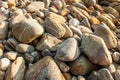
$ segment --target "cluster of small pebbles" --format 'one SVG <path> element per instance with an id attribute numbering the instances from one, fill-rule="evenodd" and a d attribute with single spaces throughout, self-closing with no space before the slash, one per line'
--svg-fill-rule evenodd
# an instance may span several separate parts
<path id="1" fill-rule="evenodd" d="M 0 0 L 0 80 L 120 80 L 120 18 L 120 0 Z"/>

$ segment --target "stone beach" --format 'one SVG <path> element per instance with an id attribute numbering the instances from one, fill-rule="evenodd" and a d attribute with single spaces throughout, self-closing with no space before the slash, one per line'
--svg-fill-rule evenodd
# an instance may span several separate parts
<path id="1" fill-rule="evenodd" d="M 120 18 L 120 0 L 0 0 L 0 80 L 120 80 Z"/>

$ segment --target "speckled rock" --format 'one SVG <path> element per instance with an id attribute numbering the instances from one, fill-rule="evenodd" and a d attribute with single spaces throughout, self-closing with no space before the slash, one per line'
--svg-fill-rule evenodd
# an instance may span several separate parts
<path id="1" fill-rule="evenodd" d="M 32 19 L 31 18 L 29 19 L 24 20 L 17 24 L 12 28 L 13 36 L 14 34 L 15 38 L 21 42 L 26 43 L 30 43 L 31 42 L 43 34 L 44 30 L 42 26 L 36 21 L 38 20 Z"/>
<path id="2" fill-rule="evenodd" d="M 69 38 L 63 42 L 58 49 L 56 55 L 57 58 L 63 61 L 72 61 L 78 58 L 80 53 L 79 54 L 79 50 L 77 46 L 78 46 L 77 40 L 74 38 Z"/>
<path id="3" fill-rule="evenodd" d="M 91 34 L 86 34 L 84 35 L 83 35 L 82 39 L 81 48 L 88 57 L 90 60 L 92 62 L 96 64 L 103 65 L 110 65 L 112 63 L 112 59 L 109 51 L 105 43 L 102 38 L 99 37 Z"/>
<path id="4" fill-rule="evenodd" d="M 18 57 L 11 65 L 8 69 L 6 73 L 6 75 L 5 80 L 23 80 L 24 75 L 25 71 L 25 62 L 23 58 L 22 57 Z"/>
<path id="5" fill-rule="evenodd" d="M 25 80 L 42 80 L 46 79 L 53 80 L 65 80 L 65 79 L 60 71 L 58 67 L 52 58 L 48 56 L 49 57 L 44 57 L 44 58 L 40 60 L 36 63 L 27 71 L 25 76 Z"/>

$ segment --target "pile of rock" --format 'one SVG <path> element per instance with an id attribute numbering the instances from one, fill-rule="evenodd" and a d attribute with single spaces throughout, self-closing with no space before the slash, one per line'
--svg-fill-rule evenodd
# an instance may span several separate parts
<path id="1" fill-rule="evenodd" d="M 119 20 L 120 14 L 120 0 L 0 0 L 0 80 L 120 80 L 120 18 Z"/>

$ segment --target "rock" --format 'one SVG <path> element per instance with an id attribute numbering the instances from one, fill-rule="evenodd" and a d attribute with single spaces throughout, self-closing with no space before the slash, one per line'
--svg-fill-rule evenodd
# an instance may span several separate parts
<path id="1" fill-rule="evenodd" d="M 86 4 L 85 5 L 89 7 L 90 6 L 94 6 L 96 4 L 96 0 L 84 0 L 82 1 Z"/>
<path id="2" fill-rule="evenodd" d="M 4 12 L 0 11 L 0 22 L 5 21 L 8 19 L 8 12 L 6 11 Z"/>
<path id="3" fill-rule="evenodd" d="M 14 61 L 16 58 L 18 54 L 19 53 L 12 51 L 8 51 L 10 52 L 6 52 L 5 56 L 10 60 Z"/>
<path id="4" fill-rule="evenodd" d="M 106 24 L 102 23 L 101 24 L 95 25 L 93 25 L 95 29 L 94 30 L 94 34 L 102 38 L 104 39 L 102 40 L 104 40 L 106 45 L 108 48 L 109 49 L 115 48 L 117 46 L 117 42 L 116 37 Z"/>
<path id="5" fill-rule="evenodd" d="M 84 80 L 86 79 L 82 76 L 78 76 L 78 80 Z"/>
<path id="6" fill-rule="evenodd" d="M 45 14 L 41 11 L 39 11 L 35 14 L 41 18 L 45 18 Z"/>
<path id="7" fill-rule="evenodd" d="M 85 26 L 80 25 L 76 27 L 83 33 L 93 33 L 92 30 Z"/>
<path id="8" fill-rule="evenodd" d="M 102 68 L 104 69 L 100 69 L 98 72 L 98 80 L 114 80 L 108 69 Z"/>
<path id="9" fill-rule="evenodd" d="M 0 1 L 0 7 L 8 8 L 7 2 L 3 1 Z"/>
<path id="10" fill-rule="evenodd" d="M 65 80 L 65 79 L 60 71 L 58 67 L 54 61 L 51 57 L 47 56 L 48 57 L 44 57 L 44 58 L 40 60 L 36 63 L 27 71 L 25 76 L 25 80 L 47 80 L 45 79 L 54 80 Z"/>
<path id="11" fill-rule="evenodd" d="M 35 49 L 32 45 L 24 44 L 21 43 L 16 46 L 16 51 L 22 53 L 29 53 L 34 51 Z"/>
<path id="12" fill-rule="evenodd" d="M 15 38 L 21 42 L 26 43 L 30 43 L 31 42 L 40 36 L 44 33 L 44 30 L 42 26 L 34 19 L 28 19 L 24 20 L 17 24 L 12 28 L 13 36 L 14 34 Z"/>
<path id="13" fill-rule="evenodd" d="M 91 17 L 89 21 L 90 21 L 91 24 L 100 24 L 100 21 L 95 17 Z"/>
<path id="14" fill-rule="evenodd" d="M 81 2 L 83 0 L 66 0 L 64 1 L 68 4 L 71 4 L 75 2 Z"/>
<path id="15" fill-rule="evenodd" d="M 50 33 L 56 37 L 59 38 L 63 37 L 65 33 L 66 32 L 64 26 L 63 28 L 62 23 L 66 22 L 65 18 L 64 17 L 54 13 L 50 12 L 48 16 L 46 18 L 44 22 L 44 26 L 46 31 L 49 33 Z"/>
<path id="16" fill-rule="evenodd" d="M 0 71 L 0 80 L 4 80 L 5 74 L 5 72 L 1 70 Z"/>
<path id="17" fill-rule="evenodd" d="M 25 53 L 24 58 L 27 64 L 28 63 L 33 63 L 34 59 L 35 58 L 31 55 L 27 53 Z"/>
<path id="18" fill-rule="evenodd" d="M 69 20 L 69 26 L 78 26 L 80 23 L 77 19 L 73 18 Z"/>
<path id="19" fill-rule="evenodd" d="M 107 68 L 112 75 L 114 75 L 114 74 L 116 70 L 116 68 L 114 64 L 110 64 Z"/>
<path id="20" fill-rule="evenodd" d="M 70 68 L 66 63 L 61 61 L 58 59 L 57 58 L 55 55 L 54 59 L 58 66 L 62 72 L 69 72 Z"/>
<path id="21" fill-rule="evenodd" d="M 14 17 L 19 15 L 23 16 L 24 14 L 22 9 L 16 9 L 16 10 L 12 12 L 11 16 Z M 21 18 L 22 18 L 22 17 L 21 16 Z"/>
<path id="22" fill-rule="evenodd" d="M 44 33 L 41 40 L 37 43 L 36 48 L 38 50 L 51 49 L 57 45 L 57 44 L 61 43 L 61 40 L 58 39 L 54 36 L 48 33 Z"/>
<path id="23" fill-rule="evenodd" d="M 18 15 L 16 16 L 10 20 L 10 26 L 8 27 L 13 28 L 15 24 L 22 22 L 21 21 L 26 19 L 26 17 L 22 15 Z"/>
<path id="24" fill-rule="evenodd" d="M 1 59 L 3 55 L 3 51 L 0 47 L 0 57 Z"/>
<path id="25" fill-rule="evenodd" d="M 119 12 L 115 9 L 111 7 L 104 7 L 104 10 L 106 13 L 110 13 L 111 14 L 117 18 L 119 18 Z"/>
<path id="26" fill-rule="evenodd" d="M 5 71 L 10 65 L 10 60 L 7 58 L 1 58 L 0 61 L 0 70 L 1 70 Z"/>
<path id="27" fill-rule="evenodd" d="M 21 57 L 17 57 L 17 58 L 11 65 L 8 69 L 6 73 L 6 75 L 5 80 L 23 80 L 25 71 L 25 62 L 23 58 Z"/>
<path id="28" fill-rule="evenodd" d="M 98 18 L 100 22 L 104 22 L 111 30 L 115 30 L 116 28 L 116 27 L 113 23 L 112 21 L 111 21 L 106 17 L 102 15 L 98 15 L 97 18 Z"/>
<path id="29" fill-rule="evenodd" d="M 112 58 L 114 62 L 119 63 L 120 63 L 120 53 L 119 52 L 116 52 L 112 53 Z"/>
<path id="30" fill-rule="evenodd" d="M 63 6 L 62 2 L 58 0 L 54 0 L 53 2 L 54 6 L 58 9 L 61 9 Z"/>
<path id="31" fill-rule="evenodd" d="M 80 54 L 79 51 L 78 46 L 77 48 L 78 45 L 77 40 L 74 38 L 69 38 L 63 42 L 58 48 L 56 55 L 56 57 L 62 61 L 72 61 L 78 58 Z"/>
<path id="32" fill-rule="evenodd" d="M 0 22 L 0 39 L 5 39 L 6 35 L 7 37 L 8 29 L 8 22 L 2 21 L 4 22 Z"/>
<path id="33" fill-rule="evenodd" d="M 120 2 L 120 0 L 109 0 L 107 1 L 114 2 Z"/>
<path id="34" fill-rule="evenodd" d="M 66 31 L 64 36 L 62 37 L 65 38 L 69 38 L 73 36 L 73 33 L 69 26 L 66 24 L 64 23 L 62 24 Z"/>
<path id="35" fill-rule="evenodd" d="M 41 53 L 41 54 L 43 57 L 47 56 L 51 56 L 52 58 L 53 55 L 49 49 L 44 49 Z"/>
<path id="36" fill-rule="evenodd" d="M 116 80 L 120 80 L 120 70 L 116 70 L 114 74 L 114 79 Z"/>
<path id="37" fill-rule="evenodd" d="M 73 76 L 71 80 L 77 80 L 77 77 Z"/>
<path id="38" fill-rule="evenodd" d="M 92 71 L 89 75 L 87 79 L 90 80 L 98 80 L 98 72 L 96 71 Z"/>
<path id="39" fill-rule="evenodd" d="M 96 67 L 96 66 L 89 61 L 85 56 L 80 56 L 78 59 L 70 63 L 70 68 L 73 75 L 85 75 L 91 71 L 97 68 Z M 89 65 L 89 66 L 88 67 L 88 65 Z"/>
<path id="40" fill-rule="evenodd" d="M 72 76 L 68 73 L 63 73 L 64 76 L 66 80 L 71 80 L 72 78 Z"/>
<path id="41" fill-rule="evenodd" d="M 40 53 L 37 51 L 35 51 L 29 54 L 34 57 L 34 62 L 38 61 L 40 58 Z"/>
<path id="42" fill-rule="evenodd" d="M 91 34 L 84 34 L 82 37 L 81 48 L 83 52 L 87 55 L 90 61 L 96 64 L 106 66 L 106 65 L 110 65 L 112 63 L 112 59 L 109 51 L 106 45 L 105 44 L 105 43 L 102 38 L 99 37 Z"/>
<path id="43" fill-rule="evenodd" d="M 28 12 L 36 12 L 40 10 L 43 10 L 45 5 L 43 2 L 39 1 L 33 1 L 35 2 L 31 2 L 26 8 Z"/>
<path id="44" fill-rule="evenodd" d="M 16 5 L 16 0 L 8 0 L 8 6 L 11 7 L 15 7 Z"/>

